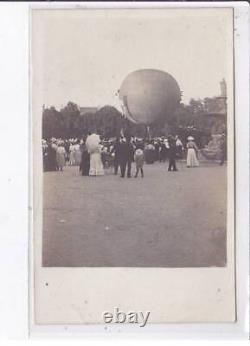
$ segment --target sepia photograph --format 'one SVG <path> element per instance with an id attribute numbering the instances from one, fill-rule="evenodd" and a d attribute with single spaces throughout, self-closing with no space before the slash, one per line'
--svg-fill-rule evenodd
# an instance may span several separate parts
<path id="1" fill-rule="evenodd" d="M 226 62 L 227 43 L 217 29 L 223 30 L 223 21 L 214 26 L 194 22 L 193 15 L 183 23 L 174 23 L 175 18 L 159 20 L 155 28 L 155 21 L 141 18 L 86 18 L 67 16 L 67 23 L 65 28 L 65 17 L 55 19 L 42 47 L 44 82 L 42 111 L 42 134 L 44 199 L 43 220 L 43 266 L 54 267 L 96 266 L 119 267 L 192 267 L 226 266 L 227 164 L 227 66 Z M 179 33 L 184 26 L 187 40 L 178 42 Z M 219 43 L 214 46 L 215 34 Z M 173 28 L 178 25 L 177 34 Z"/>
<path id="2" fill-rule="evenodd" d="M 33 137 L 34 147 L 33 162 L 41 193 L 40 231 L 35 230 L 35 251 L 41 268 L 168 268 L 230 268 L 233 272 L 233 214 L 234 210 L 233 193 L 234 138 L 233 91 L 233 12 L 231 8 L 181 9 L 151 9 L 33 10 L 31 44 Z M 232 307 L 228 316 L 234 316 Z"/>

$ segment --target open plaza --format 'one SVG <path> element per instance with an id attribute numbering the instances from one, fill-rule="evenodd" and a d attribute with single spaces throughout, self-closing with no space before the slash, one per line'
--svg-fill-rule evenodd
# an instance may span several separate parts
<path id="1" fill-rule="evenodd" d="M 115 176 L 111 170 L 106 170 L 105 175 L 97 177 L 80 176 L 78 166 L 66 166 L 63 171 L 45 172 L 43 182 L 44 193 L 43 224 L 43 266 L 54 267 L 199 267 L 226 266 L 226 241 L 227 179 L 226 166 L 221 166 L 214 162 L 202 162 L 199 167 L 187 168 L 184 161 L 177 161 L 178 172 L 167 172 L 167 163 L 156 163 L 144 166 L 144 178 L 127 178 L 121 179 L 119 175 Z"/>

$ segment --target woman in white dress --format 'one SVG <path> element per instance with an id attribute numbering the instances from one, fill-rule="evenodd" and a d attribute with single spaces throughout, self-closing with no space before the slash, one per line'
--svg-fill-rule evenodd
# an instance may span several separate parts
<path id="1" fill-rule="evenodd" d="M 71 165 L 75 165 L 75 155 L 74 153 L 75 149 L 73 144 L 72 141 L 69 147 L 69 164 Z"/>
<path id="2" fill-rule="evenodd" d="M 63 144 L 59 144 L 57 150 L 56 155 L 58 170 L 62 171 L 64 166 L 65 166 L 65 160 L 66 152 L 64 147 Z"/>
<path id="3" fill-rule="evenodd" d="M 81 153 L 80 144 L 78 143 L 77 142 L 74 146 L 74 161 L 76 165 L 80 165 L 81 161 Z"/>
<path id="4" fill-rule="evenodd" d="M 199 165 L 199 163 L 197 157 L 198 149 L 194 141 L 194 138 L 191 136 L 188 137 L 187 150 L 187 167 L 198 167 Z"/>
<path id="5" fill-rule="evenodd" d="M 89 175 L 92 176 L 100 176 L 104 175 L 104 170 L 101 158 L 101 150 L 102 146 L 100 144 L 100 139 L 99 135 L 93 134 L 92 134 L 87 137 L 86 144 L 87 149 L 90 155 L 90 166 Z"/>

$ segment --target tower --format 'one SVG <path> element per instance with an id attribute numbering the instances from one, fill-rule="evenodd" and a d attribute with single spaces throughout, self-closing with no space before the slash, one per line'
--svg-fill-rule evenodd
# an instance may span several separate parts
<path id="1" fill-rule="evenodd" d="M 220 83 L 221 93 L 221 97 L 225 97 L 226 99 L 227 95 L 227 87 L 225 79 L 223 78 L 221 82 Z"/>

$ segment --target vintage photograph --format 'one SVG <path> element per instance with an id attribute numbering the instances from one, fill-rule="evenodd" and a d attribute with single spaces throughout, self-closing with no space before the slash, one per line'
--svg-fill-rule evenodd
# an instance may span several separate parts
<path id="1" fill-rule="evenodd" d="M 36 113 L 36 120 L 40 125 L 40 147 L 42 163 L 43 208 L 42 213 L 42 267 L 119 267 L 176 268 L 227 267 L 227 222 L 228 152 L 233 149 L 233 132 L 228 130 L 228 85 L 232 90 L 232 9 L 207 9 L 197 11 L 193 9 L 179 10 L 166 9 L 162 11 L 146 10 L 60 10 L 56 11 L 32 10 L 32 41 L 33 81 L 32 90 Z"/>

